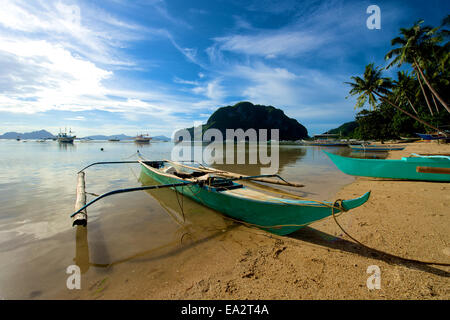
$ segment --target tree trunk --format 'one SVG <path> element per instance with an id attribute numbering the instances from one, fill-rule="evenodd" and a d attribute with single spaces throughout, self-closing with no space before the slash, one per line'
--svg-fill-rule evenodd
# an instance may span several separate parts
<path id="1" fill-rule="evenodd" d="M 450 108 L 448 106 L 438 94 L 431 85 L 428 80 L 423 73 L 415 58 L 414 59 L 414 63 L 416 67 L 419 71 L 423 78 L 425 82 L 431 91 L 445 108 L 448 112 L 450 112 Z"/>
<path id="2" fill-rule="evenodd" d="M 421 89 L 426 101 L 427 105 L 432 116 L 434 116 L 432 109 L 428 100 L 428 98 L 425 91 L 421 81 L 420 76 L 416 68 L 415 72 L 416 70 L 416 75 L 418 79 Z"/>
<path id="3" fill-rule="evenodd" d="M 436 102 L 435 99 L 434 95 L 432 95 L 432 99 L 434 103 L 437 113 L 439 113 L 439 110 Z"/>
<path id="4" fill-rule="evenodd" d="M 376 92 L 373 93 L 377 95 L 377 96 L 385 102 L 389 104 L 395 108 L 399 110 L 412 118 L 429 127 L 437 131 L 438 132 L 441 130 L 431 125 L 415 116 L 404 110 L 393 103 L 385 97 L 381 95 Z M 443 134 L 447 136 L 445 133 Z"/>
<path id="5" fill-rule="evenodd" d="M 418 114 L 418 113 L 416 109 L 414 107 L 412 103 L 408 97 L 406 97 L 411 107 L 414 111 L 416 114 L 417 116 Z"/>

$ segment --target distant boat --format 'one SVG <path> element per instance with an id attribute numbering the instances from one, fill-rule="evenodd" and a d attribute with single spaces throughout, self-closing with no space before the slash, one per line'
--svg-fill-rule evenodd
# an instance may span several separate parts
<path id="1" fill-rule="evenodd" d="M 111 141 L 116 142 L 121 140 L 117 138 L 116 138 L 112 138 L 107 141 Z"/>
<path id="2" fill-rule="evenodd" d="M 135 142 L 138 143 L 149 143 L 152 138 L 147 134 L 140 134 L 142 135 L 137 135 L 134 139 Z"/>
<path id="3" fill-rule="evenodd" d="M 315 146 L 330 147 L 341 147 L 348 146 L 349 144 L 353 144 L 355 143 L 354 139 L 353 141 L 346 139 L 337 140 L 340 135 L 336 134 L 317 134 L 319 135 L 314 135 L 314 140 L 303 140 L 301 141 L 303 145 Z"/>
<path id="4" fill-rule="evenodd" d="M 400 138 L 404 143 L 413 142 L 420 140 L 422 138 L 410 137 L 400 137 Z"/>
<path id="5" fill-rule="evenodd" d="M 302 140 L 303 145 L 315 146 L 330 147 L 343 146 L 347 146 L 348 144 L 347 142 L 331 141 L 325 141 L 327 140 L 321 141 L 320 140 L 310 141 Z"/>
<path id="6" fill-rule="evenodd" d="M 57 138 L 58 142 L 63 143 L 73 143 L 73 142 L 76 137 L 75 135 L 71 135 L 71 133 L 74 133 L 70 130 L 69 129 L 69 133 L 65 132 L 60 132 L 57 136 Z"/>
<path id="7" fill-rule="evenodd" d="M 404 157 L 400 160 L 382 159 L 366 159 L 345 157 L 323 151 L 342 172 L 351 175 L 358 176 L 382 178 L 393 179 L 412 180 L 435 181 L 450 181 L 450 157 L 446 156 L 426 156 Z"/>
<path id="8" fill-rule="evenodd" d="M 15 139 L 18 141 L 22 140 L 18 137 Z"/>
<path id="9" fill-rule="evenodd" d="M 443 133 L 432 134 L 428 134 L 416 133 L 418 136 L 424 140 L 433 140 L 448 139 L 449 137 L 444 135 Z"/>
<path id="10" fill-rule="evenodd" d="M 378 152 L 389 151 L 402 150 L 406 147 L 402 146 L 398 146 L 382 145 L 349 145 L 350 148 L 356 151 L 367 151 Z"/>

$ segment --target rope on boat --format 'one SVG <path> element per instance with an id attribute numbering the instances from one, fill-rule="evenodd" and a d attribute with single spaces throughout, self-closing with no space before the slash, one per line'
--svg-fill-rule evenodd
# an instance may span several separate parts
<path id="1" fill-rule="evenodd" d="M 376 251 L 390 257 L 394 257 L 403 261 L 428 265 L 450 266 L 450 263 L 444 263 L 440 262 L 428 261 L 406 258 L 395 255 L 376 249 L 370 247 L 362 243 L 350 235 L 339 223 L 336 218 L 341 213 L 347 211 L 342 204 L 343 199 L 338 199 L 332 204 L 317 200 L 298 196 L 279 190 L 270 190 L 270 192 L 308 201 L 315 202 L 331 208 L 332 217 L 337 225 L 345 235 L 346 235 L 352 240 L 361 246 L 373 251 Z M 299 224 L 291 224 L 267 226 L 260 225 L 242 221 L 227 216 L 228 219 L 249 226 L 254 226 L 263 229 L 279 229 L 283 227 L 302 227 L 310 224 L 311 223 Z M 184 211 L 178 200 L 178 193 L 176 189 L 177 186 L 181 186 L 182 190 L 183 190 L 184 185 L 188 186 L 191 192 L 202 204 L 204 204 L 203 200 L 198 195 L 202 189 L 200 186 L 198 193 L 194 193 L 191 188 L 191 184 L 196 184 L 194 181 L 193 183 L 177 184 L 172 185 L 174 188 L 177 195 L 177 201 L 182 211 L 184 221 L 185 219 Z M 115 192 L 111 192 L 103 195 L 95 199 L 88 204 L 81 208 L 82 210 L 90 204 L 107 195 L 116 193 L 117 191 L 122 192 L 118 190 Z M 282 199 L 278 199 L 280 202 L 292 205 L 305 205 L 304 203 L 300 204 L 283 202 Z M 141 187 L 139 188 L 130 188 L 136 190 L 144 190 L 149 188 Z M 251 188 L 259 189 L 265 191 L 264 189 L 252 185 Z M 338 215 L 336 215 L 335 210 L 339 210 Z M 104 163 L 118 163 L 116 162 L 101 162 Z M 83 172 L 87 167 L 79 171 Z M 231 180 L 241 180 L 239 179 L 228 179 Z M 154 189 L 159 189 L 156 185 Z M 70 217 L 74 217 L 75 213 Z M 139 156 L 139 151 L 136 152 Z M 127 162 L 124 163 L 131 163 L 131 161 Z M 183 192 L 181 198 L 183 199 Z"/>
<path id="2" fill-rule="evenodd" d="M 426 261 L 407 258 L 392 254 L 376 249 L 370 247 L 362 243 L 350 235 L 339 223 L 336 218 L 336 217 L 340 215 L 336 215 L 335 210 L 339 209 L 341 213 L 347 211 L 342 205 L 342 199 L 337 199 L 331 207 L 332 212 L 332 216 L 335 222 L 342 232 L 355 242 L 361 246 L 372 251 L 376 251 L 387 256 L 392 257 L 408 262 L 423 264 L 428 265 L 450 266 L 450 263 L 446 263 L 430 261 Z M 261 229 L 279 229 L 283 227 L 303 227 L 311 223 L 301 224 L 288 224 L 282 225 L 266 226 L 250 223 L 232 218 L 227 216 L 226 218 L 236 222 L 244 225 L 249 226 L 257 227 Z"/>
<path id="3" fill-rule="evenodd" d="M 181 186 L 181 204 L 178 197 L 178 193 L 175 189 L 176 199 L 181 211 L 183 219 L 183 223 L 185 223 L 184 205 L 183 200 L 184 198 L 183 189 L 184 186 Z"/>
<path id="4" fill-rule="evenodd" d="M 228 219 L 241 223 L 245 225 L 257 227 L 263 229 L 280 229 L 284 227 L 303 227 L 308 225 L 312 223 L 310 222 L 303 224 L 290 224 L 274 225 L 268 226 L 255 224 L 232 218 L 227 216 Z M 333 216 L 334 214 L 334 210 L 336 209 L 340 210 L 340 213 L 348 211 L 342 205 L 342 201 L 337 205 L 336 206 L 337 201 L 331 207 Z M 324 219 L 328 217 L 324 217 L 323 219 L 313 221 L 316 222 Z"/>
<path id="5" fill-rule="evenodd" d="M 376 249 L 370 247 L 362 243 L 350 235 L 338 222 L 336 218 L 343 212 L 347 211 L 342 204 L 343 199 L 337 199 L 331 206 L 329 203 L 323 202 L 317 200 L 309 199 L 280 191 L 276 191 L 274 190 L 269 192 L 271 192 L 289 196 L 295 198 L 317 202 L 322 204 L 331 208 L 332 212 L 332 216 L 335 222 L 342 232 L 355 242 L 361 246 L 366 248 L 370 250 L 377 251 L 383 254 L 388 256 L 393 257 L 409 262 L 431 265 L 450 266 L 450 263 L 445 263 L 430 261 L 426 261 L 407 258 L 402 257 L 392 254 Z M 257 227 L 263 229 L 279 229 L 283 227 L 303 227 L 311 223 L 301 224 L 288 224 L 280 225 L 266 226 L 250 223 L 228 217 L 227 218 L 236 222 L 244 224 L 244 225 Z M 203 203 L 202 199 L 198 196 L 197 198 Z M 254 188 L 263 190 L 265 189 L 256 187 Z M 339 210 L 338 214 L 336 214 L 335 210 Z M 291 204 L 296 204 L 294 203 L 288 203 Z"/>

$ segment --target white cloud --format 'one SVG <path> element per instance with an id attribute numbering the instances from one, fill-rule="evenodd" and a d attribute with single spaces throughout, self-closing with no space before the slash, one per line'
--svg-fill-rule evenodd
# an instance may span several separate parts
<path id="1" fill-rule="evenodd" d="M 196 94 L 200 94 L 204 95 L 213 101 L 217 102 L 222 100 L 226 95 L 224 89 L 220 83 L 220 79 L 216 79 L 214 80 L 209 82 L 203 85 L 199 85 L 191 90 Z"/>
<path id="2" fill-rule="evenodd" d="M 182 78 L 175 77 L 173 81 L 176 83 L 180 84 L 197 85 L 198 87 L 199 83 L 197 81 L 193 81 L 181 79 Z"/>
<path id="3" fill-rule="evenodd" d="M 123 116 L 128 114 L 141 115 L 149 115 L 164 122 L 176 122 L 177 118 L 172 114 L 186 108 L 189 98 L 177 95 L 165 88 L 142 88 L 138 90 L 123 89 L 134 84 L 118 80 L 113 71 L 118 66 L 134 66 L 135 62 L 122 58 L 119 49 L 127 42 L 149 34 L 167 39 L 188 58 L 195 60 L 196 50 L 178 46 L 169 32 L 163 29 L 146 28 L 136 24 L 121 20 L 98 8 L 82 7 L 75 5 L 67 5 L 61 2 L 46 2 L 4 1 L 0 0 L 4 10 L 0 11 L 0 91 L 0 111 L 6 112 L 31 114 L 55 110 L 79 111 L 98 110 L 119 113 Z M 204 101 L 220 96 L 220 86 L 214 82 L 205 86 Z M 197 107 L 193 106 L 184 113 L 194 113 Z M 78 122 L 82 118 L 70 118 Z M 184 81 L 176 77 L 175 82 Z M 195 81 L 191 85 L 199 85 Z"/>
<path id="4" fill-rule="evenodd" d="M 102 80 L 112 76 L 112 72 L 100 68 L 91 62 L 74 56 L 70 52 L 59 45 L 52 44 L 44 40 L 10 39 L 0 37 L 0 52 L 3 58 L 1 63 L 9 64 L 20 70 L 30 69 L 32 73 L 0 74 L 1 83 L 5 83 L 9 80 L 8 88 L 0 88 L 3 94 L 0 98 L 0 110 L 16 112 L 37 112 L 57 108 L 66 105 L 74 104 L 81 96 L 98 96 L 106 93 L 106 89 L 101 85 Z"/>
<path id="5" fill-rule="evenodd" d="M 71 121 L 84 121 L 87 119 L 83 116 L 75 116 L 77 117 L 72 117 L 64 118 L 64 120 Z"/>
<path id="6" fill-rule="evenodd" d="M 86 6 L 82 11 L 80 6 L 74 4 L 68 5 L 61 2 L 53 2 L 39 1 L 33 2 L 16 0 L 18 1 L 1 1 L 0 20 L 0 35 L 10 35 L 14 34 L 31 39 L 44 39 L 50 42 L 59 44 L 70 50 L 91 60 L 106 64 L 122 66 L 134 66 L 130 60 L 123 57 L 116 48 L 123 47 L 126 42 L 142 38 L 142 34 L 151 31 L 141 26 L 123 21 L 116 18 L 98 8 L 92 9 Z"/>
<path id="7" fill-rule="evenodd" d="M 314 34 L 308 32 L 298 31 L 294 31 L 286 32 L 285 30 L 269 31 L 266 30 L 256 34 L 250 35 L 243 35 L 239 34 L 225 37 L 219 37 L 214 39 L 219 45 L 220 49 L 224 51 L 229 51 L 251 55 L 273 58 L 280 55 L 290 57 L 295 57 L 305 53 L 307 53 L 320 47 L 327 41 L 326 37 L 318 37 Z"/>

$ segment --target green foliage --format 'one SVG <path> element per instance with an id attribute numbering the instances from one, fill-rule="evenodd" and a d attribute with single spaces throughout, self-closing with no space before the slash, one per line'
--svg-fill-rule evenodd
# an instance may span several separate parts
<path id="1" fill-rule="evenodd" d="M 337 128 L 329 130 L 329 131 L 325 133 L 329 134 L 338 134 L 343 138 L 354 138 L 354 135 L 355 131 L 359 126 L 358 122 L 356 121 L 353 121 L 345 123 Z"/>
<path id="2" fill-rule="evenodd" d="M 366 66 L 363 77 L 355 76 L 351 78 L 354 82 L 346 82 L 351 85 L 350 95 L 357 96 L 355 108 L 362 108 L 368 103 L 372 109 L 359 112 L 355 118 L 360 127 L 355 129 L 353 137 L 364 139 L 381 139 L 396 138 L 400 136 L 413 136 L 415 132 L 432 132 L 434 128 L 449 129 L 450 119 L 450 112 L 443 104 L 439 102 L 438 97 L 445 102 L 450 101 L 450 75 L 449 32 L 446 28 L 450 25 L 450 16 L 446 16 L 439 27 L 423 26 L 424 20 L 417 21 L 411 28 L 401 28 L 399 37 L 394 38 L 391 43 L 395 47 L 386 54 L 385 59 L 390 61 L 387 67 L 410 65 L 412 73 L 405 70 L 397 72 L 397 79 L 383 78 L 381 68 L 375 67 L 373 63 Z M 429 86 L 424 84 L 426 79 L 437 94 L 433 94 Z M 423 89 L 420 85 L 418 77 L 422 78 Z M 427 105 L 426 96 L 430 106 Z"/>
<path id="3" fill-rule="evenodd" d="M 367 101 L 371 107 L 376 108 L 378 102 L 376 97 L 377 93 L 385 94 L 385 95 L 390 93 L 389 90 L 392 86 L 392 82 L 390 78 L 386 78 L 381 76 L 381 69 L 378 67 L 374 67 L 373 62 L 365 67 L 364 77 L 362 78 L 355 76 L 350 77 L 356 82 L 353 83 L 347 82 L 352 88 L 349 93 L 353 96 L 354 95 L 358 95 L 357 99 L 357 103 L 355 108 L 363 108 Z"/>
<path id="4" fill-rule="evenodd" d="M 373 139 L 388 140 L 386 139 L 396 138 L 396 135 L 394 131 L 390 120 L 395 112 L 391 108 L 387 107 L 383 107 L 371 111 L 367 110 L 363 110 L 357 114 L 356 119 L 359 125 L 356 129 L 354 134 L 354 138 L 368 140 Z"/>

